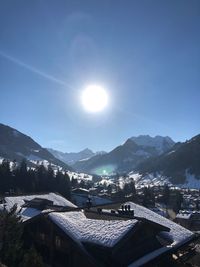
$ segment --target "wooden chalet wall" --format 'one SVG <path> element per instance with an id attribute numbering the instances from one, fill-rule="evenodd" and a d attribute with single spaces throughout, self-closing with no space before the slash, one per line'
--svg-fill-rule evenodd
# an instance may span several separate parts
<path id="1" fill-rule="evenodd" d="M 84 266 L 91 267 L 100 266 L 94 262 L 83 248 L 82 248 L 67 235 L 58 227 L 45 216 L 40 216 L 36 219 L 31 220 L 25 224 L 24 238 L 26 247 L 30 247 L 33 244 L 40 253 L 43 258 L 44 262 L 50 266 L 55 267 L 77 267 Z"/>

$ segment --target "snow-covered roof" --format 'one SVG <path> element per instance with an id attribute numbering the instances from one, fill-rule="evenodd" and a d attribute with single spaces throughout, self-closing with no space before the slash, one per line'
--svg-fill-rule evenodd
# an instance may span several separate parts
<path id="1" fill-rule="evenodd" d="M 169 237 L 170 238 L 174 240 L 175 241 L 171 244 L 158 249 L 144 256 L 138 260 L 129 265 L 129 267 L 133 267 L 140 266 L 146 262 L 147 262 L 152 259 L 153 259 L 163 253 L 173 248 L 176 248 L 182 245 L 193 238 L 195 236 L 192 232 L 177 224 L 146 208 L 142 206 L 136 204 L 132 202 L 127 202 L 126 204 L 131 206 L 131 209 L 135 210 L 134 211 L 134 215 L 137 217 L 142 217 L 159 224 L 167 227 L 171 230 L 167 233 L 166 233 Z"/>
<path id="2" fill-rule="evenodd" d="M 177 213 L 176 218 L 183 219 L 189 219 L 194 215 L 198 216 L 200 219 L 200 212 L 198 211 L 194 211 L 180 210 L 178 214 Z"/>
<path id="3" fill-rule="evenodd" d="M 87 181 L 92 181 L 93 177 L 93 176 L 88 174 L 82 173 L 78 173 L 69 171 L 67 172 L 71 180 L 73 176 L 74 179 L 80 180 Z"/>
<path id="4" fill-rule="evenodd" d="M 86 203 L 88 199 L 88 196 L 86 195 L 81 195 L 76 193 L 72 193 L 72 199 L 77 205 L 78 206 L 80 207 L 85 206 Z M 91 202 L 93 206 L 97 205 L 101 205 L 108 204 L 112 203 L 112 201 L 106 198 L 101 197 L 97 196 L 89 195 Z"/>
<path id="5" fill-rule="evenodd" d="M 39 210 L 35 208 L 27 207 L 23 207 L 26 201 L 30 201 L 36 198 L 44 199 L 48 200 L 53 201 L 53 205 L 67 207 L 72 208 L 76 208 L 76 206 L 72 203 L 60 195 L 53 193 L 50 193 L 46 194 L 29 195 L 21 196 L 15 196 L 5 197 L 5 204 L 4 204 L 6 209 L 9 210 L 15 205 L 17 205 L 17 211 L 16 211 L 21 217 L 23 221 L 25 221 L 41 213 L 41 210 Z"/>
<path id="6" fill-rule="evenodd" d="M 73 193 L 80 192 L 87 194 L 89 194 L 89 190 L 84 188 L 76 188 L 72 190 Z"/>
<path id="7" fill-rule="evenodd" d="M 179 212 L 176 216 L 176 218 L 183 219 L 190 219 L 192 214 L 192 211 L 187 211 L 181 210 L 183 211 L 179 211 Z"/>
<path id="8" fill-rule="evenodd" d="M 108 247 L 113 247 L 132 227 L 139 221 L 135 220 L 126 220 L 128 221 L 120 220 L 110 220 L 112 221 L 90 219 L 86 218 L 83 212 L 64 212 L 62 213 L 58 212 L 54 212 L 48 215 L 50 219 L 66 233 L 77 242 L 81 243 L 82 242 L 89 242 Z"/>
<path id="9" fill-rule="evenodd" d="M 167 215 L 165 211 L 157 207 L 153 208 L 151 208 L 152 211 L 164 217 L 167 217 Z"/>

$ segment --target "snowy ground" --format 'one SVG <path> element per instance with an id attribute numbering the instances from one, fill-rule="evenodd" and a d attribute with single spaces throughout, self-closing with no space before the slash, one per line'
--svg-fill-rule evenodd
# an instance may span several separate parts
<path id="1" fill-rule="evenodd" d="M 150 174 L 142 175 L 138 173 L 131 172 L 128 176 L 134 180 L 135 182 L 136 188 L 138 188 L 146 186 L 164 186 L 165 184 L 172 185 L 167 177 L 160 174 L 156 174 L 156 176 L 152 174 Z"/>
<path id="2" fill-rule="evenodd" d="M 166 184 L 167 184 L 170 186 L 176 186 L 180 188 L 186 188 L 195 189 L 199 189 L 200 187 L 200 177 L 196 177 L 195 175 L 191 174 L 186 170 L 185 172 L 186 182 L 183 184 L 172 184 L 170 181 L 170 177 L 163 176 L 163 175 L 158 173 L 155 175 L 151 173 L 150 174 L 142 175 L 138 173 L 132 172 L 131 171 L 128 175 L 128 177 L 133 179 L 135 181 L 136 189 L 137 187 L 150 186 L 162 186 Z"/>
<path id="3" fill-rule="evenodd" d="M 77 179 L 79 181 L 83 180 L 84 181 L 92 181 L 92 177 L 93 179 L 92 175 L 87 174 L 83 173 L 80 173 L 72 172 L 69 171 L 67 172 L 71 180 L 73 176 L 74 179 Z"/>

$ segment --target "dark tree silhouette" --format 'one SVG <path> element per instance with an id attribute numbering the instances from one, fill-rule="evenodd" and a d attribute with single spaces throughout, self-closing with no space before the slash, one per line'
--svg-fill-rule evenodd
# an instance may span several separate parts
<path id="1" fill-rule="evenodd" d="M 71 184 L 70 179 L 67 173 L 62 172 L 58 170 L 56 175 L 50 164 L 47 169 L 44 165 L 40 165 L 35 168 L 28 168 L 25 160 L 23 160 L 19 166 L 15 166 L 12 171 L 10 168 L 10 162 L 5 160 L 0 165 L 0 193 L 4 195 L 7 191 L 9 195 L 14 192 L 18 194 L 19 193 L 25 194 L 26 193 L 30 193 L 37 192 L 35 193 L 46 192 L 57 192 L 70 199 L 71 193 Z"/>
<path id="2" fill-rule="evenodd" d="M 5 210 L 1 212 L 0 221 L 0 243 L 2 244 L 0 250 L 0 260 L 5 264 L 9 266 L 18 266 L 22 256 L 22 236 L 23 230 L 21 220 L 16 214 L 16 206 L 14 206 L 9 212 Z"/>

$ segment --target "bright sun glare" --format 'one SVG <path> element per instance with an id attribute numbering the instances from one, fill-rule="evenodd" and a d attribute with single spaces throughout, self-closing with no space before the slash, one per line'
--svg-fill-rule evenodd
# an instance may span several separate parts
<path id="1" fill-rule="evenodd" d="M 89 85 L 82 91 L 81 98 L 82 104 L 86 111 L 91 112 L 99 112 L 105 109 L 108 103 L 108 95 L 106 91 L 103 87 L 96 85 Z"/>

